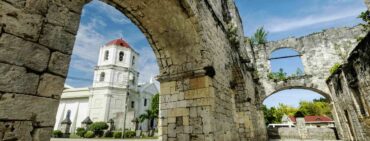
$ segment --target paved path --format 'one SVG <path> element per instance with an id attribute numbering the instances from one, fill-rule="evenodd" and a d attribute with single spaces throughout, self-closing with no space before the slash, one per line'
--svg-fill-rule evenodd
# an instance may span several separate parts
<path id="1" fill-rule="evenodd" d="M 61 138 L 51 138 L 51 140 L 49 141 L 158 141 L 158 139 L 77 139 Z"/>

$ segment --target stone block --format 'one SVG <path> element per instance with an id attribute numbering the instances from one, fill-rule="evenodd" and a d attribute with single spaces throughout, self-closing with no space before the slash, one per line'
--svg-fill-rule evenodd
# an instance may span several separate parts
<path id="1" fill-rule="evenodd" d="M 46 128 L 36 128 L 34 131 L 33 137 L 33 141 L 48 141 L 50 140 L 50 136 L 53 130 L 53 128 L 52 127 L 48 127 Z"/>
<path id="2" fill-rule="evenodd" d="M 166 133 L 168 133 L 168 137 L 172 137 L 175 138 L 176 136 L 176 131 L 175 133 L 176 127 L 177 126 L 173 123 L 174 124 L 168 124 L 168 129 L 167 127 L 168 132 Z"/>
<path id="3" fill-rule="evenodd" d="M 4 24 L 3 29 L 6 33 L 10 33 L 21 37 L 29 40 L 36 41 L 38 40 L 40 31 L 41 29 L 44 18 L 40 15 L 36 14 L 32 14 L 26 13 L 20 9 L 17 8 L 4 1 L 0 1 L 0 24 Z"/>
<path id="4" fill-rule="evenodd" d="M 44 73 L 40 78 L 40 83 L 38 88 L 38 92 L 37 92 L 39 96 L 55 98 L 59 99 L 61 94 L 62 94 L 64 87 L 63 83 L 64 85 L 65 78 L 58 76 L 46 73 Z"/>
<path id="5" fill-rule="evenodd" d="M 74 44 L 75 39 L 75 35 L 72 34 L 65 31 L 64 32 L 64 28 L 60 26 L 55 26 L 50 24 L 46 24 L 43 29 L 42 32 L 39 43 L 40 42 L 43 45 L 47 46 L 48 48 L 62 52 L 62 53 L 71 54 Z"/>
<path id="6" fill-rule="evenodd" d="M 26 69 L 26 68 L 16 66 L 2 63 L 0 63 L 0 75 L 1 73 L 0 77 L 0 90 L 3 92 L 25 93 L 28 94 L 36 94 L 38 82 L 39 82 L 39 76 L 33 73 L 28 73 Z"/>
<path id="7" fill-rule="evenodd" d="M 21 66 L 25 66 L 33 70 L 41 72 L 42 71 L 46 69 L 50 54 L 50 51 L 46 48 L 37 44 L 30 42 L 9 34 L 3 34 L 0 38 L 0 61 Z"/>
<path id="8" fill-rule="evenodd" d="M 33 130 L 32 121 L 0 121 L 0 140 L 5 141 L 31 141 L 32 139 L 32 134 L 31 134 Z M 48 136 L 50 136 L 49 134 Z"/>
<path id="9" fill-rule="evenodd" d="M 56 112 L 58 107 L 59 101 L 54 99 L 35 96 L 19 94 L 10 93 L 6 93 L 1 95 L 0 100 L 0 121 L 1 119 L 12 120 L 31 120 L 38 126 L 54 126 Z"/>
<path id="10" fill-rule="evenodd" d="M 65 54 L 58 52 L 53 52 L 51 56 L 51 58 L 49 62 L 48 69 L 48 70 L 52 72 L 63 76 L 67 76 L 69 65 L 71 57 L 70 55 Z"/>
<path id="11" fill-rule="evenodd" d="M 25 6 L 25 11 L 32 13 L 36 13 L 38 14 L 45 15 L 48 9 L 49 0 L 27 0 Z"/>
<path id="12" fill-rule="evenodd" d="M 53 3 L 49 6 L 48 12 L 46 16 L 46 20 L 49 24 L 50 23 L 63 27 L 64 30 L 69 32 L 73 34 L 76 34 L 78 29 L 80 19 L 80 15 L 76 13 L 70 11 L 67 7 L 57 5 Z"/>
<path id="13" fill-rule="evenodd" d="M 64 6 L 68 8 L 69 10 L 77 13 L 81 13 L 83 7 L 85 3 L 89 2 L 91 0 L 75 0 L 71 1 L 61 0 L 53 0 L 53 3 L 58 4 L 60 6 Z"/>

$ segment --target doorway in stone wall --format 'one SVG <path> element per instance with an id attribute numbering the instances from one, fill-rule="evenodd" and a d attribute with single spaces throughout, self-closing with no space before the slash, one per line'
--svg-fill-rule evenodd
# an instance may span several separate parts
<path id="1" fill-rule="evenodd" d="M 156 123 L 151 119 L 139 116 L 151 114 L 158 116 L 158 107 L 154 108 L 152 102 L 155 96 L 158 103 L 159 83 L 155 78 L 159 73 L 159 69 L 154 52 L 146 37 L 138 27 L 130 19 L 117 9 L 101 1 L 94 0 L 84 5 L 70 63 L 67 78 L 65 82 L 65 88 L 61 96 L 55 123 L 54 130 L 60 130 L 64 133 L 67 132 L 65 128 L 65 124 L 70 124 L 69 132 L 74 136 L 85 136 L 78 131 L 85 130 L 94 130 L 88 128 L 86 124 L 101 124 L 108 125 L 107 129 L 110 133 L 94 136 L 101 136 L 112 137 L 114 132 L 134 133 L 138 130 L 142 131 L 143 135 L 148 136 L 149 130 L 156 130 Z M 68 119 L 71 123 L 65 123 Z"/>
<path id="2" fill-rule="evenodd" d="M 280 90 L 272 94 L 263 101 L 263 110 L 265 119 L 265 123 L 267 128 L 267 132 L 270 139 L 288 138 L 292 139 L 313 139 L 321 138 L 321 135 L 325 135 L 327 140 L 334 140 L 339 139 L 339 136 L 336 127 L 335 114 L 330 100 L 329 95 L 316 92 L 312 90 L 303 88 L 295 88 L 289 89 Z M 319 134 L 314 132 L 314 130 L 319 130 L 322 132 Z M 302 131 L 310 135 L 306 138 L 304 137 L 306 136 Z"/>

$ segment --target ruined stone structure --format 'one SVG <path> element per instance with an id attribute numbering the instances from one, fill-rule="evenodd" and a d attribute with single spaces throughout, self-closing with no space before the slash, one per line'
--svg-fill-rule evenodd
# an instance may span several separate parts
<path id="1" fill-rule="evenodd" d="M 264 96 L 264 92 L 256 76 L 251 73 L 253 68 L 249 61 L 244 43 L 242 24 L 233 0 L 204 0 L 200 1 L 186 0 L 104 0 L 109 4 L 121 11 L 127 16 L 138 26 L 148 39 L 157 58 L 160 70 L 159 80 L 161 84 L 159 131 L 160 139 L 165 141 L 180 140 L 223 140 L 227 141 L 242 140 L 266 140 L 266 131 L 263 119 L 263 114 L 259 107 Z M 0 140 L 27 140 L 44 141 L 48 140 L 55 121 L 55 115 L 65 79 L 78 26 L 82 8 L 89 0 L 75 0 L 71 1 L 61 0 L 0 0 L 0 7 Z"/>
<path id="2" fill-rule="evenodd" d="M 266 135 L 262 112 L 257 110 L 255 97 L 258 91 L 246 64 L 248 60 L 244 46 L 242 24 L 233 1 L 229 0 L 212 1 L 168 0 L 163 1 L 151 0 L 106 0 L 106 2 L 121 11 L 135 23 L 147 37 L 155 53 L 160 69 L 159 79 L 161 83 L 159 132 L 161 140 L 244 140 L 253 138 L 257 140 L 266 140 Z M 76 33 L 78 28 L 81 11 L 83 6 L 88 0 L 65 1 L 61 0 L 33 0 L 5 1 L 1 0 L 0 5 L 0 75 L 0 139 L 25 140 L 47 140 L 54 124 L 54 117 L 66 75 Z"/>
<path id="3" fill-rule="evenodd" d="M 370 109 L 369 105 L 370 99 L 369 100 L 370 92 L 370 35 L 368 34 L 356 47 L 351 53 L 348 58 L 346 62 L 338 69 L 333 73 L 327 81 L 327 83 L 332 94 L 332 101 L 337 104 L 334 104 L 337 115 L 336 114 L 335 118 L 340 121 L 336 123 L 340 130 L 343 134 L 344 140 L 370 140 L 370 119 L 369 115 Z"/>
<path id="4" fill-rule="evenodd" d="M 255 51 L 248 54 L 254 55 L 254 60 L 261 83 L 265 90 L 266 94 L 265 98 L 279 91 L 294 88 L 301 88 L 311 90 L 317 92 L 330 99 L 330 92 L 325 83 L 326 78 L 330 75 L 329 70 L 336 63 L 343 63 L 349 52 L 351 50 L 357 45 L 357 38 L 365 36 L 365 33 L 360 25 L 352 28 L 341 28 L 324 30 L 323 32 L 314 33 L 300 38 L 289 38 L 277 41 L 269 42 L 265 45 L 257 46 L 248 51 Z M 301 55 L 300 57 L 304 67 L 303 73 L 305 75 L 291 78 L 285 81 L 276 81 L 268 78 L 268 73 L 272 72 L 269 58 L 271 58 L 271 53 L 281 48 L 289 48 L 295 50 Z"/>

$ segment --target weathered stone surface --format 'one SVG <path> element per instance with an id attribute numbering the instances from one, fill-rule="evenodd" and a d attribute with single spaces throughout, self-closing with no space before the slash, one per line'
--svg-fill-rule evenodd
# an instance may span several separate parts
<path id="1" fill-rule="evenodd" d="M 3 34 L 0 38 L 0 61 L 9 63 L 21 66 L 25 66 L 33 70 L 41 72 L 42 71 L 46 69 L 50 53 L 48 49 L 44 47 L 39 45 L 8 34 Z"/>
<path id="2" fill-rule="evenodd" d="M 356 46 L 358 37 L 365 36 L 366 32 L 364 32 L 362 26 L 356 26 L 354 27 L 336 28 L 324 30 L 324 31 L 297 38 L 289 38 L 277 41 L 269 42 L 264 46 L 257 46 L 249 51 L 255 50 L 248 54 L 254 54 L 253 58 L 256 65 L 260 81 L 265 89 L 266 97 L 280 90 L 292 88 L 304 88 L 318 92 L 326 97 L 330 99 L 330 92 L 326 85 L 325 80 L 330 74 L 329 69 L 336 63 L 344 63 L 350 51 Z M 301 56 L 302 63 L 304 67 L 303 71 L 305 76 L 296 77 L 286 81 L 275 82 L 267 77 L 269 72 L 272 72 L 268 58 L 274 51 L 283 48 L 289 48 L 298 52 Z"/>
<path id="3" fill-rule="evenodd" d="M 68 71 L 70 60 L 70 55 L 68 55 L 58 52 L 53 52 L 51 56 L 51 58 L 48 66 L 48 70 L 54 73 L 64 76 L 66 76 Z"/>
<path id="4" fill-rule="evenodd" d="M 0 75 L 1 73 L 0 77 L 0 91 L 5 92 L 25 93 L 28 94 L 36 94 L 37 87 L 39 80 L 39 76 L 33 73 L 28 73 L 25 68 L 12 65 L 4 64 L 5 63 L 0 63 Z"/>
<path id="5" fill-rule="evenodd" d="M 334 103 L 333 107 L 337 112 L 335 117 L 338 131 L 341 139 L 346 140 L 370 140 L 370 131 L 369 124 L 370 126 L 369 118 L 370 113 L 368 104 L 370 101 L 369 95 L 370 93 L 370 51 L 370 34 L 368 34 L 356 47 L 350 54 L 346 62 L 331 75 L 326 82 L 332 94 Z"/>
<path id="6" fill-rule="evenodd" d="M 54 126 L 55 118 L 54 116 L 56 113 L 57 108 L 59 103 L 58 100 L 47 98 L 29 95 L 10 93 L 6 93 L 1 95 L 0 100 L 0 120 L 28 120 L 33 122 L 38 126 L 50 126 L 48 127 Z"/>
<path id="7" fill-rule="evenodd" d="M 52 133 L 53 129 L 54 128 L 48 127 L 46 128 L 38 128 L 34 129 L 33 137 L 33 141 L 49 141 L 50 139 L 50 134 Z"/>
<path id="8" fill-rule="evenodd" d="M 48 8 L 49 0 L 27 0 L 25 6 L 25 10 L 31 12 L 31 13 L 35 13 L 43 15 L 46 14 Z"/>
<path id="9" fill-rule="evenodd" d="M 53 0 L 54 3 L 61 6 L 65 6 L 72 11 L 77 13 L 81 13 L 82 7 L 83 7 L 85 3 L 89 2 L 91 0 L 75 0 L 71 1 L 59 0 Z"/>
<path id="10" fill-rule="evenodd" d="M 44 19 L 41 15 L 35 14 L 26 13 L 20 9 L 16 8 L 8 3 L 4 1 L 0 1 L 0 13 L 0 24 L 3 24 L 4 26 L 3 28 L 5 32 L 14 34 L 15 35 L 22 37 L 29 40 L 36 41 L 37 41 L 39 37 L 39 33 Z"/>
<path id="11" fill-rule="evenodd" d="M 50 23 L 63 27 L 63 30 L 67 31 L 73 34 L 76 34 L 78 29 L 80 17 L 80 15 L 76 13 L 70 11 L 67 7 L 63 6 L 59 6 L 56 4 L 51 4 L 49 8 L 48 13 L 46 16 L 46 20 L 49 24 Z M 74 1 L 70 2 L 68 3 L 74 3 L 72 2 Z"/>
<path id="12" fill-rule="evenodd" d="M 30 141 L 32 140 L 32 136 L 31 134 L 33 130 L 32 121 L 0 121 L 0 140 L 5 141 Z"/>
<path id="13" fill-rule="evenodd" d="M 74 43 L 75 37 L 74 35 L 64 31 L 64 28 L 60 26 L 56 26 L 49 24 L 47 24 L 43 29 L 42 34 L 40 39 L 40 43 L 50 48 L 51 49 L 59 51 L 64 53 L 71 54 Z"/>
<path id="14" fill-rule="evenodd" d="M 44 73 L 40 78 L 40 83 L 39 85 L 37 94 L 40 96 L 55 98 L 59 99 L 62 92 L 64 88 L 64 84 L 65 78 L 58 76 L 46 73 Z"/>

